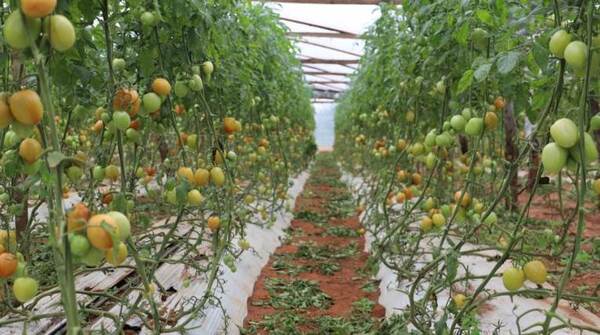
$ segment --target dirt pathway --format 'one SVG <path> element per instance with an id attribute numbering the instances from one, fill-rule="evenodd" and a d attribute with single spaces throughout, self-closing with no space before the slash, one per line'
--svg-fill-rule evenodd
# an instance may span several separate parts
<path id="1" fill-rule="evenodd" d="M 376 303 L 379 294 L 377 284 L 369 279 L 369 274 L 364 270 L 369 256 L 364 252 L 364 239 L 360 232 L 360 227 L 354 208 L 352 197 L 347 188 L 340 180 L 340 174 L 330 154 L 320 154 L 302 194 L 296 199 L 295 216 L 283 245 L 277 249 L 263 270 L 248 301 L 248 315 L 245 321 L 244 334 L 367 334 L 375 331 L 385 313 L 383 307 Z"/>

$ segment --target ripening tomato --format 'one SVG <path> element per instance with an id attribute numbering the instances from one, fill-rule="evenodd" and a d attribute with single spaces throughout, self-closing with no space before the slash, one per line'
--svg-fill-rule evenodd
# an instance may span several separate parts
<path id="1" fill-rule="evenodd" d="M 16 272 L 18 264 L 18 260 L 16 256 L 11 253 L 5 252 L 1 254 L 0 255 L 0 278 L 8 278 L 10 277 Z"/>
<path id="2" fill-rule="evenodd" d="M 463 197 L 462 196 L 461 206 L 464 207 L 468 207 L 471 203 L 471 195 L 467 192 L 466 191 Z M 461 199 L 461 195 L 462 195 L 461 191 L 456 191 L 454 197 L 455 202 L 457 202 Z"/>
<path id="3" fill-rule="evenodd" d="M 21 0 L 20 2 L 23 13 L 29 17 L 34 18 L 41 18 L 51 14 L 54 10 L 56 6 L 57 2 L 56 0 Z"/>
<path id="4" fill-rule="evenodd" d="M 11 124 L 14 119 L 11 113 L 10 108 L 8 104 L 7 97 L 2 93 L 0 93 L 0 128 L 5 128 L 7 127 Z"/>
<path id="5" fill-rule="evenodd" d="M 229 117 L 225 117 L 224 120 L 224 131 L 228 134 L 233 134 L 236 130 L 236 122 L 235 118 Z"/>
<path id="6" fill-rule="evenodd" d="M 110 249 L 105 252 L 105 257 L 108 263 L 114 266 L 118 266 L 122 264 L 124 262 L 128 255 L 128 251 L 127 247 L 123 242 L 119 242 L 118 246 L 116 250 L 113 248 Z"/>
<path id="7" fill-rule="evenodd" d="M 223 171 L 220 167 L 213 167 L 210 172 L 210 178 L 213 183 L 214 184 L 218 187 L 220 187 L 224 185 L 225 181 L 225 175 Z"/>
<path id="8" fill-rule="evenodd" d="M 191 184 L 193 184 L 195 181 L 194 177 L 194 173 L 192 169 L 188 167 L 180 167 L 177 172 L 177 176 L 179 180 L 183 180 L 182 179 L 186 180 Z"/>
<path id="9" fill-rule="evenodd" d="M 515 291 L 522 287 L 525 280 L 525 275 L 523 271 L 514 267 L 511 267 L 504 271 L 502 278 L 505 288 L 510 291 Z"/>
<path id="10" fill-rule="evenodd" d="M 21 277 L 14 280 L 13 286 L 13 293 L 17 301 L 24 303 L 32 299 L 37 295 L 38 291 L 39 284 L 35 279 L 28 277 Z"/>
<path id="11" fill-rule="evenodd" d="M 506 103 L 505 99 L 501 96 L 498 96 L 494 101 L 494 106 L 497 111 L 501 111 L 505 108 L 506 104 Z"/>
<path id="12" fill-rule="evenodd" d="M 135 116 L 139 112 L 141 105 L 141 100 L 137 91 L 134 89 L 120 88 L 115 94 L 113 101 L 113 108 L 118 111 L 124 111 L 128 112 L 131 117 Z"/>
<path id="13" fill-rule="evenodd" d="M 113 241 L 111 234 L 115 235 L 117 239 L 120 238 L 119 226 L 111 216 L 104 214 L 98 214 L 91 217 L 87 225 L 87 237 L 92 246 L 98 249 L 107 250 L 113 247 Z"/>
<path id="14" fill-rule="evenodd" d="M 458 309 L 462 309 L 464 306 L 466 302 L 466 296 L 462 294 L 455 294 L 452 299 L 455 305 Z"/>
<path id="15" fill-rule="evenodd" d="M 600 195 L 600 178 L 596 179 L 595 179 L 592 184 L 592 188 L 596 193 L 596 194 Z"/>
<path id="16" fill-rule="evenodd" d="M 220 227 L 220 218 L 217 216 L 214 215 L 209 217 L 207 223 L 208 227 L 212 232 L 216 232 Z"/>
<path id="17" fill-rule="evenodd" d="M 29 164 L 32 164 L 38 160 L 42 152 L 42 148 L 40 143 L 36 140 L 32 138 L 25 138 L 21 143 L 19 147 L 19 155 L 23 160 Z"/>
<path id="18" fill-rule="evenodd" d="M 42 120 L 43 114 L 43 106 L 40 98 L 36 91 L 25 89 L 13 94 L 9 99 L 10 110 L 14 118 L 23 125 L 33 126 L 38 124 Z"/>
<path id="19" fill-rule="evenodd" d="M 198 206 L 201 205 L 204 199 L 201 193 L 197 190 L 193 189 L 194 190 L 189 191 L 187 195 L 187 201 L 190 205 L 194 206 Z"/>
<path id="20" fill-rule="evenodd" d="M 498 122 L 498 117 L 496 113 L 494 112 L 486 112 L 484 118 L 484 120 L 485 128 L 489 130 L 494 130 L 497 128 Z"/>
<path id="21" fill-rule="evenodd" d="M 167 80 L 163 78 L 156 78 L 153 82 L 151 86 L 153 91 L 157 94 L 161 96 L 166 96 L 170 94 L 171 90 L 171 85 L 168 80 Z"/>
<path id="22" fill-rule="evenodd" d="M 432 219 L 432 223 L 437 227 L 441 227 L 442 226 L 446 223 L 446 219 L 442 214 L 438 213 L 437 213 L 433 215 L 431 219 Z"/>
<path id="23" fill-rule="evenodd" d="M 127 239 L 131 234 L 131 225 L 129 220 L 127 216 L 124 214 L 120 212 L 116 211 L 112 211 L 107 213 L 107 215 L 111 217 L 115 222 L 119 228 L 119 236 L 121 241 L 126 241 Z"/>
<path id="24" fill-rule="evenodd" d="M 55 50 L 62 52 L 69 50 L 75 44 L 76 38 L 75 29 L 73 25 L 69 19 L 62 15 L 52 15 L 49 19 L 44 20 L 45 26 L 45 31 L 49 37 L 50 43 Z"/>
<path id="25" fill-rule="evenodd" d="M 546 282 L 547 275 L 547 271 L 545 265 L 541 261 L 536 260 L 526 263 L 523 269 L 526 278 L 532 282 L 540 285 Z"/>
<path id="26" fill-rule="evenodd" d="M 105 167 L 107 168 L 104 169 L 104 173 L 107 178 L 113 181 L 115 181 L 119 178 L 120 172 L 120 168 L 115 165 L 112 164 Z"/>
<path id="27" fill-rule="evenodd" d="M 433 225 L 433 223 L 432 219 L 428 216 L 424 216 L 421 220 L 420 224 L 420 228 L 424 233 L 428 232 L 432 229 Z"/>

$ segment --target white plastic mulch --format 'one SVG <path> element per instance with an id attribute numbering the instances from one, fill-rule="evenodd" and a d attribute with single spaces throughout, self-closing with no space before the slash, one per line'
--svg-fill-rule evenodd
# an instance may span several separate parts
<path id="1" fill-rule="evenodd" d="M 542 330 L 541 326 L 528 327 L 541 322 L 546 318 L 545 314 L 551 307 L 554 297 L 543 299 L 534 299 L 517 296 L 511 298 L 507 296 L 501 296 L 484 303 L 478 311 L 480 329 L 483 334 L 492 334 L 500 324 L 499 334 L 538 333 Z M 376 279 L 380 281 L 380 294 L 379 303 L 386 309 L 386 317 L 405 312 L 409 305 L 409 298 L 406 293 L 412 285 L 412 281 L 398 278 L 397 274 L 381 262 Z M 495 250 L 487 250 L 473 254 L 460 256 L 459 262 L 469 269 L 471 275 L 486 275 L 491 272 L 496 263 L 494 257 L 501 254 Z M 565 300 L 561 300 L 557 312 L 560 317 L 574 324 L 596 327 L 600 327 L 600 319 L 594 314 L 582 307 L 575 309 Z M 427 252 L 432 250 L 439 245 L 440 240 L 436 237 L 422 239 L 420 246 L 420 251 L 415 266 L 415 272 L 422 268 L 431 258 Z M 360 194 L 363 183 L 361 179 L 344 173 L 343 180 L 355 190 L 354 194 Z M 505 292 L 501 277 L 496 275 L 485 287 L 490 292 Z M 437 296 L 439 309 L 435 311 L 436 315 L 441 316 L 449 298 L 450 293 L 448 289 Z M 552 334 L 594 334 L 587 331 L 581 332 L 575 329 L 564 328 Z M 466 288 L 462 287 L 457 289 L 466 291 L 466 295 L 474 290 L 481 282 L 480 280 L 470 280 L 470 287 Z M 373 236 L 367 234 L 365 248 L 368 253 L 373 240 Z M 464 244 L 462 251 L 479 249 L 483 246 Z M 501 275 L 506 267 L 510 267 L 511 263 L 507 262 L 497 271 L 497 275 Z M 465 274 L 465 267 L 459 266 L 457 278 Z M 416 291 L 415 300 L 421 299 L 423 292 Z M 551 325 L 556 326 L 561 324 L 560 320 L 554 319 Z M 422 281 L 420 287 L 427 287 L 429 283 Z M 535 288 L 533 284 L 526 282 L 526 287 Z M 553 289 L 552 285 L 544 284 L 544 288 Z M 414 222 L 415 228 L 418 229 L 418 223 Z M 445 248 L 451 247 L 446 243 Z M 448 325 L 453 321 L 449 320 Z"/>

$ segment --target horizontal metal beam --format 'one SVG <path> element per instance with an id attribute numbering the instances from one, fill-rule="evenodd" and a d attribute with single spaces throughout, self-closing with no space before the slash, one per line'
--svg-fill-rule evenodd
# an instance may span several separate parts
<path id="1" fill-rule="evenodd" d="M 301 59 L 302 64 L 330 64 L 345 65 L 358 64 L 359 60 L 358 59 L 354 60 L 347 60 L 331 59 L 309 58 L 307 59 Z"/>
<path id="2" fill-rule="evenodd" d="M 331 31 L 342 34 L 352 35 L 356 36 L 356 34 L 354 33 L 338 29 L 317 24 L 299 20 L 289 18 L 281 17 L 280 16 L 280 20 L 286 21 L 298 24 L 309 26 L 315 28 Z"/>
<path id="3" fill-rule="evenodd" d="M 401 4 L 403 0 L 342 0 L 274 0 L 272 1 L 266 1 L 268 2 L 291 3 L 316 4 L 322 4 L 343 5 L 377 5 L 384 2 L 396 4 Z"/>
<path id="4" fill-rule="evenodd" d="M 355 34 L 344 33 L 326 32 L 288 32 L 287 35 L 290 36 L 313 37 L 329 38 L 352 39 L 362 39 L 364 38 L 360 36 Z"/>
<path id="5" fill-rule="evenodd" d="M 302 43 L 322 48 L 338 52 L 343 53 L 357 57 L 361 57 L 363 55 L 341 49 L 325 45 L 318 43 L 312 42 L 305 40 L 301 39 L 296 42 L 301 43 Z"/>
<path id="6" fill-rule="evenodd" d="M 349 85 L 350 83 L 350 81 L 337 81 L 333 80 L 331 81 L 309 81 L 310 84 L 321 84 L 325 85 L 330 84 L 342 84 Z"/>
<path id="7" fill-rule="evenodd" d="M 317 71 L 304 71 L 304 74 L 307 75 L 319 76 L 323 75 L 334 76 L 348 76 L 352 74 L 353 73 L 335 72 Z"/>

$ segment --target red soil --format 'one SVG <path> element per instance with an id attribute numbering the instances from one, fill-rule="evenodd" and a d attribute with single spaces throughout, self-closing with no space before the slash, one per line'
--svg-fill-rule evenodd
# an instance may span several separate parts
<path id="1" fill-rule="evenodd" d="M 261 302 L 268 301 L 269 295 L 264 282 L 269 278 L 274 278 L 316 281 L 319 285 L 320 289 L 332 299 L 332 305 L 326 309 L 311 308 L 306 310 L 297 310 L 289 312 L 302 315 L 306 319 L 313 319 L 320 316 L 349 317 L 352 309 L 352 304 L 362 298 L 367 298 L 374 302 L 378 300 L 379 292 L 366 292 L 361 288 L 370 281 L 368 277 L 361 273 L 369 257 L 364 251 L 364 237 L 340 237 L 323 234 L 326 230 L 304 219 L 294 219 L 291 224 L 291 240 L 277 249 L 275 255 L 291 254 L 296 252 L 300 244 L 312 243 L 319 247 L 327 246 L 335 248 L 343 248 L 355 242 L 357 248 L 356 255 L 336 260 L 340 266 L 340 270 L 331 275 L 327 275 L 314 271 L 304 271 L 293 277 L 285 273 L 278 273 L 272 267 L 275 257 L 272 257 L 262 271 L 255 286 L 253 295 L 248 299 L 248 313 L 244 326 L 248 327 L 251 322 L 260 322 L 264 317 L 281 311 Z M 343 190 L 320 184 L 313 184 L 309 181 L 302 194 L 298 197 L 295 207 L 296 212 L 306 211 L 322 214 L 326 213 L 328 200 Z M 327 227 L 342 226 L 355 230 L 361 228 L 356 215 L 348 218 L 329 218 Z M 315 259 L 290 258 L 289 263 L 296 265 L 315 265 Z M 383 318 L 385 311 L 381 305 L 376 304 L 371 313 L 374 318 Z M 311 326 L 302 325 L 299 330 L 304 331 L 316 331 Z M 319 171 L 319 173 L 331 173 L 331 171 Z M 262 329 L 258 334 L 267 334 Z"/>

